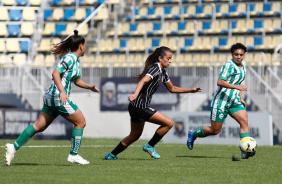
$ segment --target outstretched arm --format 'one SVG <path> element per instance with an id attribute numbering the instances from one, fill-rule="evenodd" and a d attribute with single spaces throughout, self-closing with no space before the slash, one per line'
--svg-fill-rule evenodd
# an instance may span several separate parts
<path id="1" fill-rule="evenodd" d="M 130 95 L 129 98 L 128 96 L 129 101 L 134 101 L 136 99 L 144 85 L 151 80 L 151 77 L 147 75 L 145 75 L 138 83 L 136 89 L 135 88 L 135 93 Z"/>
<path id="2" fill-rule="evenodd" d="M 171 81 L 168 82 L 164 84 L 168 90 L 172 93 L 192 93 L 201 92 L 202 88 L 199 87 L 190 89 L 181 88 L 173 85 Z"/>
<path id="3" fill-rule="evenodd" d="M 99 89 L 94 85 L 95 86 L 92 86 L 86 83 L 82 80 L 80 79 L 78 79 L 74 81 L 75 85 L 82 88 L 86 89 L 90 89 L 91 91 L 99 93 Z"/>

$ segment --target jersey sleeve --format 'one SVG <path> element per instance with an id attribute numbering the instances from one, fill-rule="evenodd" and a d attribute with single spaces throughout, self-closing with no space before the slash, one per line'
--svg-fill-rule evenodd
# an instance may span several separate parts
<path id="1" fill-rule="evenodd" d="M 163 83 L 168 83 L 170 80 L 169 76 L 166 70 L 164 70 L 163 73 L 164 78 L 163 79 Z"/>
<path id="2" fill-rule="evenodd" d="M 229 62 L 226 63 L 222 66 L 220 76 L 219 74 L 219 79 L 225 80 L 226 81 L 231 74 L 232 73 L 233 65 Z"/>
<path id="3" fill-rule="evenodd" d="M 146 74 L 147 75 L 151 77 L 152 79 L 158 74 L 159 70 L 159 68 L 157 64 L 155 64 L 151 66 L 148 70 Z"/>
<path id="4" fill-rule="evenodd" d="M 55 68 L 61 73 L 63 73 L 68 70 L 73 66 L 73 61 L 70 56 L 64 56 L 60 61 L 56 67 Z"/>

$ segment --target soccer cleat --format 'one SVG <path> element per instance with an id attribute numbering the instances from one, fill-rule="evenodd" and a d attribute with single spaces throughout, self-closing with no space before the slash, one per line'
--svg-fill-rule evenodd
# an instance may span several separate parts
<path id="1" fill-rule="evenodd" d="M 84 159 L 79 155 L 72 155 L 70 153 L 67 159 L 68 162 L 75 163 L 82 165 L 86 165 L 90 163 L 90 162 Z"/>
<path id="2" fill-rule="evenodd" d="M 150 146 L 147 142 L 143 147 L 143 151 L 148 152 L 151 156 L 152 157 L 156 159 L 159 159 L 160 157 L 160 155 L 156 152 L 154 147 Z"/>
<path id="3" fill-rule="evenodd" d="M 241 158 L 244 159 L 248 159 L 249 157 L 253 157 L 256 153 L 256 151 L 252 153 L 247 153 L 241 152 Z"/>
<path id="4" fill-rule="evenodd" d="M 192 136 L 192 135 L 194 131 L 193 130 L 189 130 L 188 135 L 187 146 L 191 151 L 193 149 L 193 145 L 195 140 L 197 139 Z"/>
<path id="5" fill-rule="evenodd" d="M 105 156 L 105 160 L 119 160 L 117 157 L 110 152 L 111 153 L 106 154 Z"/>
<path id="6" fill-rule="evenodd" d="M 16 152 L 15 148 L 13 144 L 7 143 L 5 146 L 6 152 L 5 157 L 6 165 L 7 165 L 9 166 L 14 157 L 14 155 Z"/>

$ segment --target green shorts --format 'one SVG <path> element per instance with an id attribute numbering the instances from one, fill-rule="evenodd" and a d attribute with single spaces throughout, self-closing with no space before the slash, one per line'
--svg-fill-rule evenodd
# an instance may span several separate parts
<path id="1" fill-rule="evenodd" d="M 243 104 L 233 104 L 235 105 L 231 105 L 229 108 L 221 109 L 216 106 L 212 107 L 211 108 L 211 112 L 210 119 L 216 122 L 223 123 L 225 120 L 228 114 L 230 115 L 238 111 L 242 110 L 246 110 L 246 109 Z"/>
<path id="2" fill-rule="evenodd" d="M 41 111 L 42 112 L 49 114 L 55 117 L 57 117 L 59 115 L 64 116 L 68 116 L 72 114 L 78 109 L 77 105 L 72 102 L 73 101 L 68 100 L 66 104 L 65 105 L 57 106 L 48 106 L 48 105 L 44 103 L 43 107 Z"/>

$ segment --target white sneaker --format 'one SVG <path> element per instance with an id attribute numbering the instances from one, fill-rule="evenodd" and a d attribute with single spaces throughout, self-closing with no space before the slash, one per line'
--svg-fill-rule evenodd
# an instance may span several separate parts
<path id="1" fill-rule="evenodd" d="M 79 155 L 72 155 L 70 153 L 67 159 L 67 161 L 72 162 L 70 163 L 75 163 L 83 165 L 86 165 L 90 163 L 90 162 L 84 159 Z"/>
<path id="2" fill-rule="evenodd" d="M 5 157 L 6 165 L 10 165 L 11 162 L 14 157 L 14 155 L 16 152 L 15 148 L 13 144 L 7 143 L 5 146 L 6 152 Z"/>

